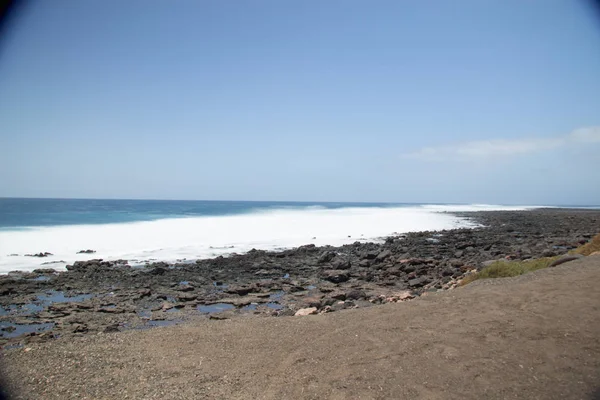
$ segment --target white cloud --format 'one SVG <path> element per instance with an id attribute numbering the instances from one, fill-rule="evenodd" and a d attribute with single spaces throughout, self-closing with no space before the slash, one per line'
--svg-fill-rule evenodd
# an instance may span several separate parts
<path id="1" fill-rule="evenodd" d="M 568 144 L 600 143 L 600 126 L 578 129 L 564 136 L 548 138 L 529 138 L 510 140 L 495 139 L 491 140 L 466 142 L 454 145 L 434 147 L 425 147 L 415 152 L 403 155 L 406 157 L 411 158 L 430 160 L 459 159 L 470 159 L 492 157 L 505 157 L 523 154 L 527 154 L 555 149 Z"/>
<path id="2" fill-rule="evenodd" d="M 574 141 L 588 143 L 600 142 L 600 127 L 590 127 L 578 129 L 570 133 L 567 138 Z"/>

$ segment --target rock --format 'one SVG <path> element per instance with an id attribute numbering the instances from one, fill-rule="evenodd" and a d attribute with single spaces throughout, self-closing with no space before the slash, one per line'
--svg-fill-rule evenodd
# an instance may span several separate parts
<path id="1" fill-rule="evenodd" d="M 590 256 L 600 256 L 600 251 L 595 251 L 591 253 Z"/>
<path id="2" fill-rule="evenodd" d="M 167 271 L 167 269 L 163 267 L 159 266 L 160 267 L 155 267 L 149 270 L 148 273 L 152 275 L 164 275 Z"/>
<path id="3" fill-rule="evenodd" d="M 232 294 L 236 294 L 242 296 L 244 296 L 251 292 L 255 289 L 254 287 L 246 286 L 230 286 L 224 291 L 227 293 Z"/>
<path id="4" fill-rule="evenodd" d="M 415 271 L 416 269 L 417 268 L 413 265 L 407 264 L 401 264 L 399 268 L 401 270 L 406 273 L 411 273 Z"/>
<path id="5" fill-rule="evenodd" d="M 197 299 L 197 294 L 186 292 L 187 293 L 182 293 L 177 295 L 177 299 L 180 301 L 186 302 L 189 301 L 193 301 Z"/>
<path id="6" fill-rule="evenodd" d="M 361 260 L 358 264 L 359 267 L 368 268 L 370 265 L 371 264 L 370 261 L 365 259 L 366 260 Z"/>
<path id="7" fill-rule="evenodd" d="M 88 249 L 86 250 L 81 250 L 76 253 L 78 254 L 93 254 L 97 252 L 94 250 Z"/>
<path id="8" fill-rule="evenodd" d="M 46 252 L 39 252 L 41 253 L 33 254 L 25 254 L 25 256 L 32 257 L 36 257 L 40 258 L 47 257 L 53 255 L 52 253 Z"/>
<path id="9" fill-rule="evenodd" d="M 344 259 L 346 260 L 341 259 L 337 259 L 332 263 L 332 267 L 339 270 L 343 270 L 350 269 L 351 267 L 351 263 L 349 259 Z"/>
<path id="10" fill-rule="evenodd" d="M 119 325 L 117 324 L 113 324 L 106 326 L 103 331 L 105 333 L 110 333 L 119 332 Z"/>
<path id="11" fill-rule="evenodd" d="M 454 274 L 454 270 L 451 268 L 445 268 L 441 271 L 441 275 L 445 277 L 450 276 L 452 276 Z"/>
<path id="12" fill-rule="evenodd" d="M 178 285 L 176 290 L 183 292 L 189 292 L 194 290 L 195 289 L 194 286 L 188 284 L 184 284 L 182 285 Z"/>
<path id="13" fill-rule="evenodd" d="M 363 255 L 363 258 L 369 260 L 373 260 L 377 258 L 378 257 L 378 253 L 376 252 L 368 252 Z"/>
<path id="14" fill-rule="evenodd" d="M 294 316 L 304 316 L 316 314 L 317 312 L 318 311 L 316 307 L 310 307 L 308 308 L 302 308 L 295 312 Z"/>
<path id="15" fill-rule="evenodd" d="M 50 268 L 41 268 L 33 270 L 33 273 L 42 274 L 52 274 L 58 272 L 54 269 Z"/>
<path id="16" fill-rule="evenodd" d="M 332 298 L 339 301 L 344 301 L 346 298 L 346 293 L 344 292 L 333 292 L 335 293 L 331 293 L 330 296 Z"/>
<path id="17" fill-rule="evenodd" d="M 586 257 L 580 254 L 573 254 L 571 255 L 565 255 L 560 257 L 551 263 L 548 267 L 553 267 L 572 261 L 582 258 Z"/>
<path id="18" fill-rule="evenodd" d="M 125 311 L 125 309 L 116 306 L 112 307 L 106 306 L 108 307 L 101 307 L 97 309 L 98 312 L 105 313 L 115 314 L 124 313 Z"/>
<path id="19" fill-rule="evenodd" d="M 312 296 L 310 297 L 306 297 L 302 299 L 302 304 L 303 306 L 307 306 L 309 308 L 317 308 L 317 309 L 321 307 L 322 296 Z"/>
<path id="20" fill-rule="evenodd" d="M 173 304 L 169 302 L 163 302 L 161 308 L 162 311 L 166 311 L 171 309 L 174 308 L 174 304 Z"/>
<path id="21" fill-rule="evenodd" d="M 391 251 L 389 250 L 384 250 L 377 255 L 376 260 L 377 261 L 383 261 L 392 255 Z"/>
<path id="22" fill-rule="evenodd" d="M 357 300 L 367 298 L 367 296 L 363 289 L 354 289 L 347 293 L 346 298 L 346 299 L 353 300 Z"/>
<path id="23" fill-rule="evenodd" d="M 408 285 L 411 287 L 420 287 L 424 285 L 426 283 L 427 279 L 427 278 L 422 276 L 408 281 Z"/>
<path id="24" fill-rule="evenodd" d="M 139 299 L 140 298 L 149 297 L 151 294 L 152 293 L 150 289 L 144 288 L 146 289 L 142 289 L 138 290 Z"/>
<path id="25" fill-rule="evenodd" d="M 414 298 L 415 296 L 412 292 L 408 291 L 404 291 L 397 294 L 396 293 L 396 298 L 397 296 L 399 300 L 406 300 Z"/>
<path id="26" fill-rule="evenodd" d="M 554 250 L 548 249 L 542 253 L 542 257 L 553 257 L 557 254 L 556 253 Z"/>
<path id="27" fill-rule="evenodd" d="M 336 253 L 332 251 L 324 251 L 326 252 L 322 253 L 318 260 L 318 263 L 326 263 L 331 261 L 336 255 Z"/>
<path id="28" fill-rule="evenodd" d="M 325 271 L 323 274 L 324 279 L 333 283 L 340 283 L 345 282 L 349 280 L 349 276 L 348 272 L 340 270 L 328 270 L 330 271 Z"/>
<path id="29" fill-rule="evenodd" d="M 88 331 L 88 329 L 87 325 L 83 324 L 75 323 L 77 324 L 72 325 L 72 332 L 75 333 L 84 333 Z"/>
<path id="30" fill-rule="evenodd" d="M 103 259 L 93 259 L 86 261 L 77 261 L 71 265 L 67 265 L 66 268 L 69 271 L 82 272 L 86 272 L 94 270 L 105 270 L 111 268 L 113 264 L 111 262 L 103 261 Z"/>

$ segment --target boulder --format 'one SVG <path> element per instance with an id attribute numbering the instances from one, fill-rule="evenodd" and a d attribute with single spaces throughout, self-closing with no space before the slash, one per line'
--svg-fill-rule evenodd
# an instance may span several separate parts
<path id="1" fill-rule="evenodd" d="M 53 255 L 52 253 L 46 252 L 39 252 L 41 253 L 31 254 L 25 254 L 25 256 L 32 257 L 36 257 L 40 258 L 47 257 Z"/>
<path id="2" fill-rule="evenodd" d="M 197 294 L 186 292 L 182 293 L 177 295 L 177 299 L 180 301 L 186 302 L 187 301 L 193 301 L 197 299 Z"/>
<path id="3" fill-rule="evenodd" d="M 323 275 L 324 279 L 333 283 L 340 283 L 345 282 L 349 280 L 349 273 L 345 271 L 341 270 L 328 270 L 323 273 Z"/>
<path id="4" fill-rule="evenodd" d="M 33 273 L 44 274 L 52 274 L 58 271 L 54 270 L 56 269 L 48 268 L 39 268 L 41 269 L 37 269 L 33 270 Z"/>
<path id="5" fill-rule="evenodd" d="M 353 300 L 357 300 L 367 298 L 367 296 L 364 290 L 360 289 L 354 289 L 352 290 L 346 294 L 346 299 Z"/>
<path id="6" fill-rule="evenodd" d="M 78 254 L 93 254 L 97 252 L 94 250 L 88 249 L 86 250 L 81 250 L 76 253 Z"/>
<path id="7" fill-rule="evenodd" d="M 383 261 L 392 255 L 391 251 L 389 250 L 384 250 L 377 255 L 376 260 L 377 261 Z"/>
<path id="8" fill-rule="evenodd" d="M 332 262 L 332 267 L 339 270 L 343 270 L 350 269 L 351 267 L 351 263 L 349 259 L 337 259 Z"/>
<path id="9" fill-rule="evenodd" d="M 422 276 L 408 281 L 408 285 L 411 287 L 420 287 L 424 285 L 427 281 L 427 278 L 423 276 Z"/>
<path id="10" fill-rule="evenodd" d="M 322 253 L 318 260 L 318 263 L 326 263 L 331 261 L 336 255 L 336 253 L 332 251 L 326 251 Z"/>
<path id="11" fill-rule="evenodd" d="M 182 285 L 178 285 L 177 290 L 183 292 L 189 292 L 194 290 L 195 289 L 194 286 L 188 284 L 184 284 Z"/>
<path id="12" fill-rule="evenodd" d="M 304 316 L 316 314 L 317 312 L 318 311 L 316 307 L 310 307 L 308 308 L 302 308 L 295 312 L 294 316 Z"/>

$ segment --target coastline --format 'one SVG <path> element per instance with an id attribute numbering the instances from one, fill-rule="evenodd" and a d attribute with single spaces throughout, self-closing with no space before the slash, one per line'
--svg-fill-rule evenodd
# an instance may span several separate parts
<path id="1" fill-rule="evenodd" d="M 307 245 L 278 252 L 254 250 L 245 254 L 173 264 L 158 262 L 142 267 L 131 267 L 125 262 L 88 261 L 73 263 L 67 272 L 54 272 L 47 268 L 30 273 L 16 273 L 0 276 L 0 324 L 3 343 L 9 348 L 30 343 L 94 334 L 172 325 L 200 319 L 233 319 L 253 317 L 291 316 L 304 309 L 308 313 L 325 313 L 401 301 L 440 291 L 452 290 L 465 275 L 482 267 L 486 262 L 499 259 L 523 259 L 561 255 L 584 243 L 600 231 L 600 210 L 546 208 L 523 211 L 497 211 L 453 212 L 449 214 L 467 218 L 483 226 L 478 228 L 417 232 L 391 237 L 380 243 L 359 242 L 336 247 Z"/>

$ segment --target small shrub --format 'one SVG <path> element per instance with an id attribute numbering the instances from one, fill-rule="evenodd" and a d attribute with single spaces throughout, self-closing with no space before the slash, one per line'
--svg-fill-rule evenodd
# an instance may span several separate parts
<path id="1" fill-rule="evenodd" d="M 475 273 L 468 275 L 461 281 L 461 285 L 465 285 L 479 279 L 485 279 L 511 277 L 521 275 L 529 272 L 548 267 L 548 266 L 559 257 L 547 257 L 543 258 L 528 260 L 502 261 L 498 261 L 490 265 Z"/>
<path id="2" fill-rule="evenodd" d="M 572 251 L 572 253 L 581 254 L 585 256 L 587 256 L 591 254 L 596 251 L 600 251 L 600 234 L 598 234 L 592 238 L 589 242 L 583 245 Z"/>

